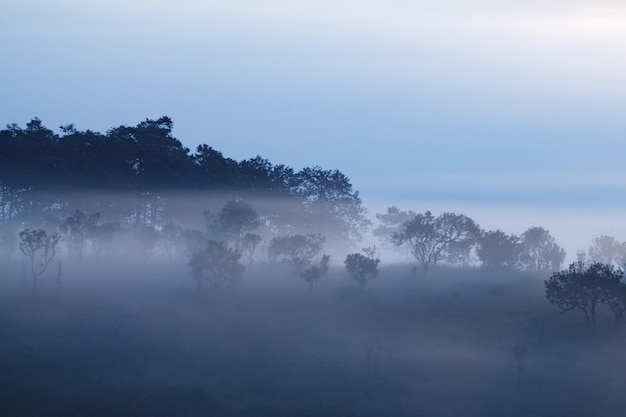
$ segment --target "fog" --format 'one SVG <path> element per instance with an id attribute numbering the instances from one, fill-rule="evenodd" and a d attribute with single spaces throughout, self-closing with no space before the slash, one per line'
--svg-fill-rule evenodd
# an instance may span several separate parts
<path id="1" fill-rule="evenodd" d="M 0 415 L 14 416 L 358 416 L 447 416 L 620 415 L 625 406 L 622 346 L 626 338 L 623 325 L 615 325 L 610 308 L 599 305 L 596 329 L 587 328 L 580 310 L 563 314 L 546 300 L 544 282 L 552 271 L 490 270 L 475 261 L 468 265 L 443 262 L 430 267 L 427 277 L 415 272 L 416 258 L 400 256 L 369 233 L 351 248 L 323 224 L 335 224 L 331 214 L 317 222 L 300 224 L 302 207 L 293 200 L 227 193 L 171 193 L 165 202 L 148 195 L 110 193 L 55 195 L 58 201 L 73 202 L 67 206 L 51 204 L 38 215 L 26 215 L 2 228 L 16 234 L 25 229 L 40 229 L 63 236 L 56 254 L 34 288 L 28 258 L 17 248 L 0 259 L 0 351 L 2 355 Z M 485 228 L 519 234 L 529 227 L 543 225 L 569 253 L 589 244 L 593 222 L 572 232 L 570 226 L 582 213 L 518 208 L 467 206 L 463 212 Z M 226 239 L 230 248 L 239 244 L 223 227 L 225 206 L 238 213 L 251 208 L 261 220 L 249 227 L 262 238 L 250 259 L 240 258 L 243 274 L 211 285 L 211 275 L 195 276 L 191 260 L 212 239 Z M 87 232 L 81 252 L 67 230 L 68 218 L 78 219 L 76 204 L 108 201 L 91 227 L 117 224 L 109 240 L 100 241 Z M 322 246 L 304 266 L 293 261 L 292 254 L 279 252 L 272 262 L 269 248 L 272 238 L 325 232 Z M 367 244 L 379 244 L 379 273 L 361 289 L 344 266 L 345 255 Z M 302 268 L 318 263 L 323 253 L 332 257 L 327 277 L 312 285 L 303 278 Z M 593 236 L 616 230 L 617 213 L 605 212 Z M 199 241 L 166 240 L 168 225 L 175 224 Z M 375 215 L 387 207 L 370 207 L 369 215 L 377 227 Z M 445 210 L 433 203 L 428 207 L 436 216 Z M 422 203 L 401 208 L 422 213 Z M 518 364 L 513 348 L 527 352 Z M 82 221 L 97 212 L 82 208 Z M 157 231 L 147 237 L 141 230 Z"/>

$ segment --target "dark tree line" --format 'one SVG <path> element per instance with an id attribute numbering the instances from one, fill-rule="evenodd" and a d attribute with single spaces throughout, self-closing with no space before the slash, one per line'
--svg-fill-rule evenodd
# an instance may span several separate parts
<path id="1" fill-rule="evenodd" d="M 62 220 L 77 209 L 93 213 L 98 212 L 123 223 L 161 227 L 176 216 L 171 213 L 178 206 L 177 197 L 185 192 L 215 192 L 225 195 L 230 199 L 262 197 L 281 201 L 280 210 L 255 204 L 261 222 L 277 234 L 293 233 L 296 225 L 302 233 L 321 233 L 345 248 L 353 247 L 369 226 L 358 192 L 353 190 L 350 180 L 338 170 L 326 170 L 319 167 L 309 167 L 296 171 L 285 165 L 275 165 L 259 156 L 241 161 L 231 159 L 206 144 L 198 146 L 193 153 L 172 135 L 173 123 L 168 116 L 154 120 L 148 119 L 134 126 L 121 126 L 110 129 L 104 134 L 90 130 L 79 131 L 72 125 L 61 126 L 59 135 L 47 127 L 36 117 L 23 127 L 13 124 L 0 131 L 0 225 L 24 219 L 42 222 L 51 217 Z M 245 235 L 234 236 L 237 246 L 243 249 Z M 125 193 L 126 199 L 111 197 L 116 193 Z"/>

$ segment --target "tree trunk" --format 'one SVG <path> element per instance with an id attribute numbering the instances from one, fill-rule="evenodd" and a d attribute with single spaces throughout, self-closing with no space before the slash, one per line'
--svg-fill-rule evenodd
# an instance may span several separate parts
<path id="1" fill-rule="evenodd" d="M 592 305 L 591 308 L 591 327 L 594 328 L 596 327 L 595 312 L 595 305 Z"/>

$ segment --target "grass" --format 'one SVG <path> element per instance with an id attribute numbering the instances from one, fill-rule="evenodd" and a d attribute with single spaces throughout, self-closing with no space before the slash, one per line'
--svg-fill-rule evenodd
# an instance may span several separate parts
<path id="1" fill-rule="evenodd" d="M 544 297 L 543 278 L 520 273 L 488 274 L 479 269 L 435 268 L 427 278 L 411 279 L 408 265 L 383 265 L 380 276 L 360 292 L 342 269 L 331 270 L 329 286 L 311 292 L 304 281 L 283 270 L 260 265 L 250 269 L 243 281 L 234 287 L 197 293 L 185 264 L 95 264 L 86 262 L 64 265 L 63 289 L 57 289 L 54 277 L 43 277 L 37 295 L 33 295 L 28 282 L 23 284 L 17 264 L 2 268 L 0 311 L 0 415 L 20 417 L 91 416 L 121 417 L 160 416 L 533 416 L 621 416 L 626 405 L 623 348 L 626 337 L 622 328 L 615 328 L 607 311 L 601 315 L 597 331 L 590 331 L 576 312 L 560 316 Z M 522 382 L 518 387 L 512 347 L 519 342 L 527 343 L 529 356 Z"/>

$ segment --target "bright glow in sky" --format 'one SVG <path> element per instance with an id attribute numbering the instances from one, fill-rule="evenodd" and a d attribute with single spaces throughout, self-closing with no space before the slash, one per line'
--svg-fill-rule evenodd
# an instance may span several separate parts
<path id="1" fill-rule="evenodd" d="M 0 71 L 3 89 L 0 99 L 0 123 L 25 123 L 37 115 L 49 128 L 73 122 L 81 129 L 101 130 L 167 114 L 175 120 L 175 135 L 191 148 L 205 142 L 238 160 L 259 155 L 297 168 L 313 165 L 339 169 L 347 174 L 368 204 L 397 204 L 423 212 L 426 202 L 438 202 L 455 212 L 471 205 L 513 204 L 519 207 L 585 209 L 591 206 L 621 209 L 626 205 L 626 2 L 620 1 L 546 0 L 542 1 L 448 0 L 433 2 L 397 0 L 233 1 L 128 1 L 26 0 L 0 4 L 0 52 L 4 58 Z"/>

